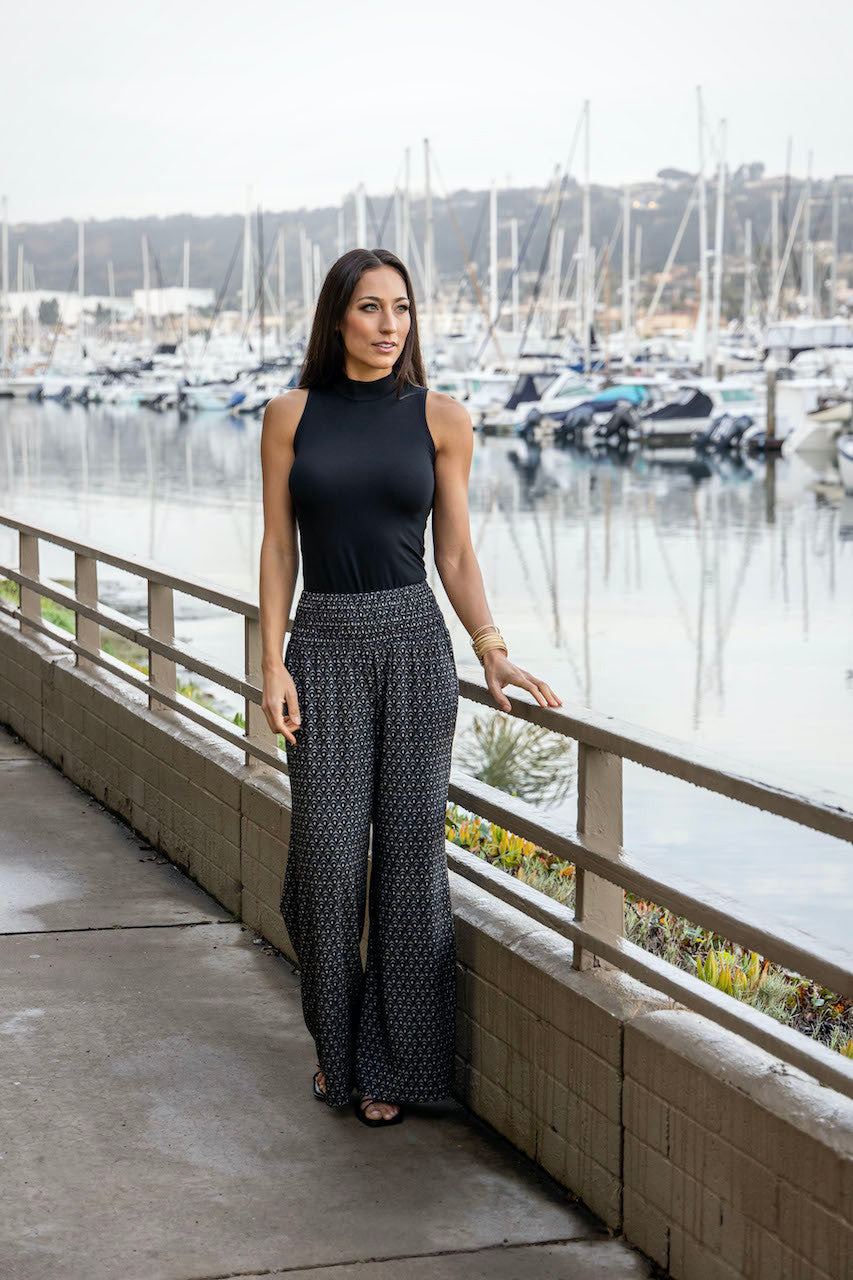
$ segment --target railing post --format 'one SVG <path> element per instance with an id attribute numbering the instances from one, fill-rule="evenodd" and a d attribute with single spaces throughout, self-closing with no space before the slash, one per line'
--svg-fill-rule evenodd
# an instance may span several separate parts
<path id="1" fill-rule="evenodd" d="M 615 858 L 623 840 L 622 757 L 578 742 L 578 832 L 601 838 L 612 846 Z M 575 915 L 578 922 L 595 930 L 602 930 L 621 936 L 624 931 L 624 890 L 578 867 L 577 874 Z M 576 969 L 590 969 L 597 963 L 609 969 L 614 966 L 598 960 L 588 949 L 575 946 L 573 964 Z"/>
<path id="2" fill-rule="evenodd" d="M 19 531 L 19 567 L 21 573 L 33 578 L 40 577 L 39 560 L 39 538 Z M 41 621 L 42 596 L 32 589 L 20 586 L 21 633 L 36 635 L 40 634 L 36 628 L 29 627 L 24 620 L 27 617 Z"/>
<path id="3" fill-rule="evenodd" d="M 262 661 L 262 641 L 260 623 L 258 619 L 246 617 L 244 629 L 245 657 L 245 675 L 247 681 L 256 687 L 263 687 Z M 248 740 L 268 751 L 275 752 L 277 748 L 277 737 L 270 728 L 260 704 L 246 698 L 244 703 L 245 707 L 245 733 Z M 266 767 L 249 752 L 245 752 L 245 764 Z"/>
<path id="4" fill-rule="evenodd" d="M 75 572 L 75 593 L 77 600 L 96 607 L 98 603 L 98 564 L 97 560 L 80 552 L 74 552 Z M 100 650 L 100 623 L 75 613 L 75 636 L 78 644 L 96 655 Z M 75 666 L 83 670 L 94 671 L 98 665 L 79 653 L 75 655 Z"/>
<path id="5" fill-rule="evenodd" d="M 174 643 L 174 595 L 171 587 L 148 579 L 148 629 L 151 635 L 170 644 Z M 175 695 L 177 686 L 176 663 L 172 660 L 149 649 L 149 685 Z M 149 693 L 148 698 L 149 709 L 156 709 L 162 713 L 167 709 L 164 703 Z"/>

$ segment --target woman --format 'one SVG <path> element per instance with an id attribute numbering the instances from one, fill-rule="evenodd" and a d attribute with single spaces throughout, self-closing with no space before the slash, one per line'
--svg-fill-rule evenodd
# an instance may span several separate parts
<path id="1" fill-rule="evenodd" d="M 260 611 L 263 651 L 263 709 L 271 729 L 285 737 L 293 812 L 280 909 L 300 965 L 303 1014 L 318 1051 L 313 1093 L 332 1107 L 347 1104 L 354 1086 L 360 1095 L 355 1112 L 364 1123 L 377 1126 L 402 1121 L 404 1103 L 438 1100 L 452 1093 L 455 1038 L 455 947 L 444 839 L 451 752 L 458 707 L 458 683 L 449 631 L 425 575 L 424 528 L 431 509 L 436 566 L 452 606 L 469 633 L 497 707 L 511 709 L 503 685 L 526 688 L 543 707 L 562 703 L 545 682 L 509 661 L 505 643 L 491 617 L 470 537 L 467 492 L 474 434 L 467 410 L 450 396 L 426 390 L 411 280 L 403 263 L 388 250 L 353 249 L 332 264 L 321 289 L 298 387 L 268 402 L 261 443 L 265 524 L 260 567 Z M 298 567 L 297 528 L 305 577 L 284 659 L 282 650 Z M 372 841 L 366 966 L 360 964 L 371 823 Z"/>

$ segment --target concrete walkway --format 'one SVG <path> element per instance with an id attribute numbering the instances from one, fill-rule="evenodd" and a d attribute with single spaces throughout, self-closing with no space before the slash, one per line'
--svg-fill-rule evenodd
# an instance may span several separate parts
<path id="1" fill-rule="evenodd" d="M 287 1275 L 292 1280 L 594 1280 L 638 1280 L 651 1274 L 644 1259 L 607 1231 L 521 1153 L 455 1102 L 409 1108 L 405 1123 L 382 1131 L 364 1128 L 349 1109 L 333 1111 L 312 1098 L 313 1046 L 302 1019 L 298 977 L 287 960 L 235 920 L 198 886 L 34 752 L 0 728 L 0 1047 L 3 1086 L 0 1143 L 0 1274 L 7 1280 L 186 1280 Z"/>

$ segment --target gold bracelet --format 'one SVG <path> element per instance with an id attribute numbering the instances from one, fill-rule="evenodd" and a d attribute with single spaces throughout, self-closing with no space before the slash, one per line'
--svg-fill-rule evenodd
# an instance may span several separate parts
<path id="1" fill-rule="evenodd" d="M 500 649 L 502 653 L 507 653 L 506 641 L 499 638 L 501 637 L 495 636 L 493 644 L 483 645 L 483 649 L 475 649 L 476 655 L 483 663 L 483 655 L 488 653 L 490 649 Z"/>
<path id="2" fill-rule="evenodd" d="M 476 652 L 480 652 L 484 647 L 490 647 L 496 644 L 505 644 L 505 639 L 498 630 L 496 632 L 483 635 L 472 641 L 472 647 Z"/>
<path id="3" fill-rule="evenodd" d="M 508 655 L 507 643 L 499 631 L 494 634 L 489 634 L 479 637 L 476 642 L 471 642 L 478 660 L 483 664 L 483 655 L 491 649 L 499 649 Z"/>
<path id="4" fill-rule="evenodd" d="M 491 631 L 498 631 L 496 624 L 492 623 L 484 624 L 476 629 L 471 635 L 472 642 L 474 642 L 482 632 Z"/>

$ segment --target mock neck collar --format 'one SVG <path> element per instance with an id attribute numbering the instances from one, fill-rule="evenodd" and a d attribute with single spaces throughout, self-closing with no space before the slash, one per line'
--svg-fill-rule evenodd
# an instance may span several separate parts
<path id="1" fill-rule="evenodd" d="M 337 393 L 354 400 L 377 400 L 394 393 L 396 389 L 396 374 L 393 369 L 385 375 L 377 379 L 367 380 L 351 379 L 342 371 L 334 380 L 332 386 Z"/>

